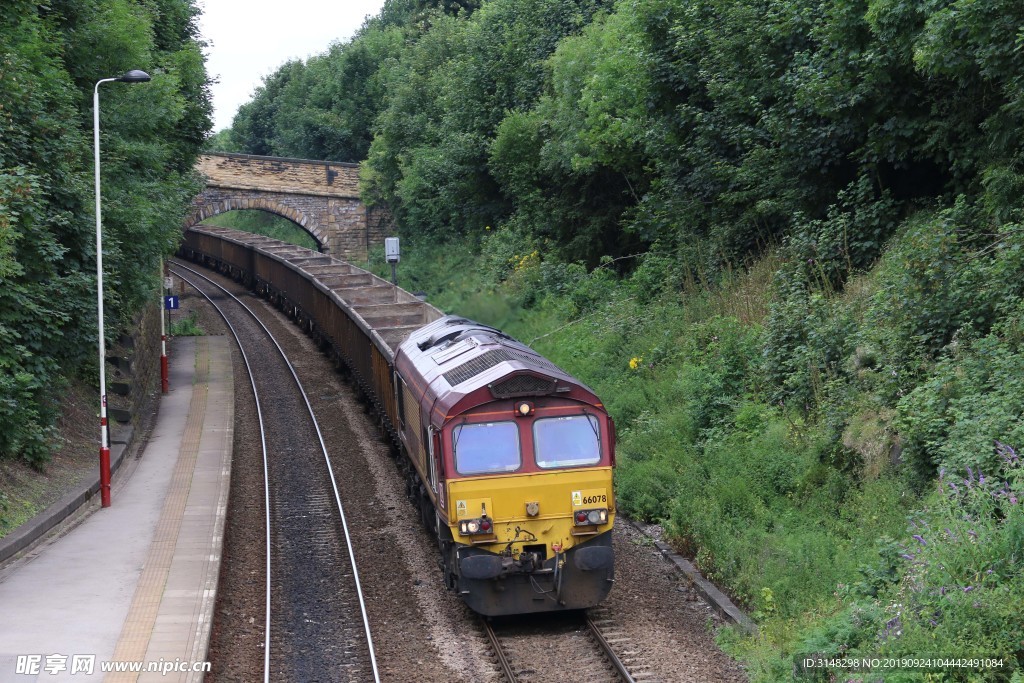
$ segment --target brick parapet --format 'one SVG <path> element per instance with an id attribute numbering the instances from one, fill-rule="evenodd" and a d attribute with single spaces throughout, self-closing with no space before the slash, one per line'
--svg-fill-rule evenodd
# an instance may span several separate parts
<path id="1" fill-rule="evenodd" d="M 209 154 L 200 156 L 196 169 L 206 177 L 208 186 L 229 189 L 244 189 L 271 192 L 307 194 L 354 199 L 359 199 L 358 165 L 338 162 L 303 160 L 236 154 Z"/>

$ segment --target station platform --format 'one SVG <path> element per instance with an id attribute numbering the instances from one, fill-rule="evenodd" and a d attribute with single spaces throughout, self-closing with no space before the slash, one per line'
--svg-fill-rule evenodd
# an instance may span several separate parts
<path id="1" fill-rule="evenodd" d="M 111 508 L 97 508 L 62 535 L 35 548 L 0 571 L 0 683 L 26 683 L 30 681 L 201 681 L 209 644 L 227 508 L 233 439 L 234 407 L 231 351 L 227 337 L 212 336 L 172 339 L 169 393 L 161 398 L 153 432 L 133 467 L 121 467 L 113 479 Z"/>

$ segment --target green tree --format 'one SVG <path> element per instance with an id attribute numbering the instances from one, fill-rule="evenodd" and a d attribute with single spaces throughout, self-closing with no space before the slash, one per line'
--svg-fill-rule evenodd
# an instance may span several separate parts
<path id="1" fill-rule="evenodd" d="M 208 85 L 194 21 L 197 13 L 193 0 L 153 0 L 143 3 L 114 0 L 56 1 L 42 5 L 16 0 L 0 17 L 0 123 L 5 131 L 0 147 L 0 323 L 0 456 L 17 455 L 37 464 L 46 459 L 50 446 L 46 439 L 63 379 L 95 360 L 91 351 L 96 328 L 92 201 L 92 91 L 95 81 L 139 67 L 153 74 L 153 82 L 139 86 L 106 86 L 101 94 L 105 267 L 109 336 L 116 337 L 154 290 L 158 258 L 172 251 L 179 238 L 179 227 L 198 184 L 192 170 L 197 152 L 210 124 Z"/>
<path id="2" fill-rule="evenodd" d="M 488 163 L 490 145 L 506 112 L 531 108 L 545 88 L 545 61 L 563 37 L 578 33 L 602 7 L 600 1 L 542 0 L 518 1 L 493 0 L 468 17 L 433 16 L 429 30 L 412 45 L 383 77 L 387 87 L 387 106 L 379 119 L 365 174 L 367 197 L 388 201 L 404 229 L 432 233 L 480 233 L 484 227 L 503 219 L 510 209 L 491 174 Z"/>

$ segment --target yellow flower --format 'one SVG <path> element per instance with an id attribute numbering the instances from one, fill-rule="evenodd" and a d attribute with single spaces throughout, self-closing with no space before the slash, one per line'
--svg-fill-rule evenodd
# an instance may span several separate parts
<path id="1" fill-rule="evenodd" d="M 631 370 L 637 370 L 640 366 L 643 359 L 644 358 L 641 356 L 631 358 L 629 362 L 629 366 Z"/>

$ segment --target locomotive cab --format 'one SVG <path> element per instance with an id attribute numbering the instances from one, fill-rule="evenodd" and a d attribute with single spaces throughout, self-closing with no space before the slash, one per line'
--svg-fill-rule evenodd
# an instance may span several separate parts
<path id="1" fill-rule="evenodd" d="M 589 389 L 525 346 L 492 329 L 450 316 L 418 330 L 401 346 L 395 360 L 405 396 L 420 410 L 422 423 L 430 425 L 420 466 L 424 487 L 436 511 L 436 525 L 447 586 L 458 593 L 475 611 L 488 615 L 579 609 L 596 605 L 609 593 L 613 580 L 613 557 L 610 532 L 616 516 L 611 474 L 614 462 L 614 427 L 602 404 Z"/>

